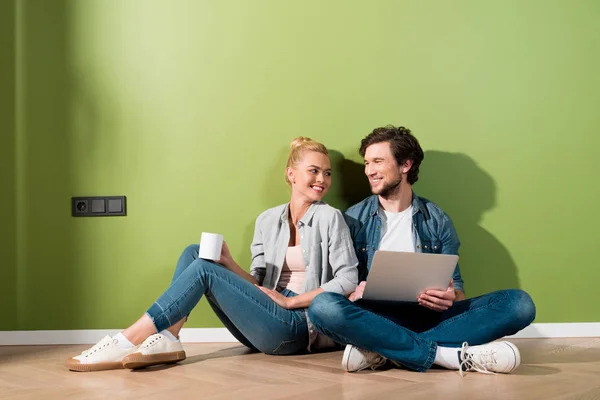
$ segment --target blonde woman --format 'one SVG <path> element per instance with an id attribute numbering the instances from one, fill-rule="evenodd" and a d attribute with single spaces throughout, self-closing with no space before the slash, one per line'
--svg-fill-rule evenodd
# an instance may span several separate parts
<path id="1" fill-rule="evenodd" d="M 243 270 L 232 257 L 225 242 L 223 246 L 220 261 L 214 262 L 198 258 L 199 245 L 188 246 L 179 258 L 171 285 L 137 322 L 113 337 L 107 336 L 91 348 L 66 361 L 67 368 L 74 371 L 93 371 L 121 368 L 137 368 L 180 361 L 186 357 L 178 335 L 189 314 L 204 294 L 214 311 L 228 330 L 245 346 L 264 353 L 282 355 L 299 353 L 334 344 L 313 328 L 306 311 L 311 302 L 320 292 L 333 292 L 347 296 L 355 290 L 357 283 L 357 260 L 348 229 L 340 212 L 321 201 L 327 192 L 331 182 L 331 169 L 328 151 L 324 145 L 305 137 L 299 137 L 292 142 L 284 179 L 291 188 L 290 202 L 263 212 L 256 220 L 254 238 L 251 246 L 252 260 L 249 274 Z"/>

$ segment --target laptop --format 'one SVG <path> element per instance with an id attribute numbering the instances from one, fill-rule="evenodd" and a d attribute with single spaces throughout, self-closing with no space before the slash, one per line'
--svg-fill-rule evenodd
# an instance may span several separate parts
<path id="1" fill-rule="evenodd" d="M 388 251 L 377 250 L 375 254 L 369 271 L 365 288 L 362 299 L 366 300 L 387 301 L 417 302 L 418 295 L 429 289 L 435 289 L 446 290 L 451 280 L 458 261 L 458 255 Z"/>

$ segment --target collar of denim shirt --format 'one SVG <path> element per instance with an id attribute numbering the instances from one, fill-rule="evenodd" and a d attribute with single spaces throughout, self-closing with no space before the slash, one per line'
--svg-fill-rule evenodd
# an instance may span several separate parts
<path id="1" fill-rule="evenodd" d="M 416 195 L 413 190 L 412 197 L 413 217 L 416 213 L 421 212 L 427 218 L 429 217 L 429 213 L 426 207 L 420 197 Z M 369 215 L 372 217 L 378 213 L 380 206 L 379 201 L 377 195 L 372 195 L 368 200 L 368 205 Z"/>

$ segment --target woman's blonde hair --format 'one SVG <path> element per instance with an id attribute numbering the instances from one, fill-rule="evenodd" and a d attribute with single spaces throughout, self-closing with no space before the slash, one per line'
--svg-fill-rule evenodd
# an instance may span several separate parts
<path id="1" fill-rule="evenodd" d="M 305 151 L 312 151 L 320 153 L 329 156 L 327 148 L 322 144 L 318 142 L 307 137 L 300 136 L 296 138 L 291 142 L 290 147 L 290 153 L 288 159 L 286 168 L 285 181 L 289 184 L 291 184 L 288 177 L 287 172 L 287 168 L 294 168 L 302 159 Z"/>

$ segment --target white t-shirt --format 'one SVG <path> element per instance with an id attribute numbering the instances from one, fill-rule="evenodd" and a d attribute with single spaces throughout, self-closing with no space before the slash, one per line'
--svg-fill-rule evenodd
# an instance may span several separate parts
<path id="1" fill-rule="evenodd" d="M 379 250 L 414 252 L 413 231 L 412 219 L 413 209 L 412 205 L 408 208 L 400 213 L 386 211 L 380 208 L 380 215 L 382 223 L 381 232 L 381 238 Z"/>

